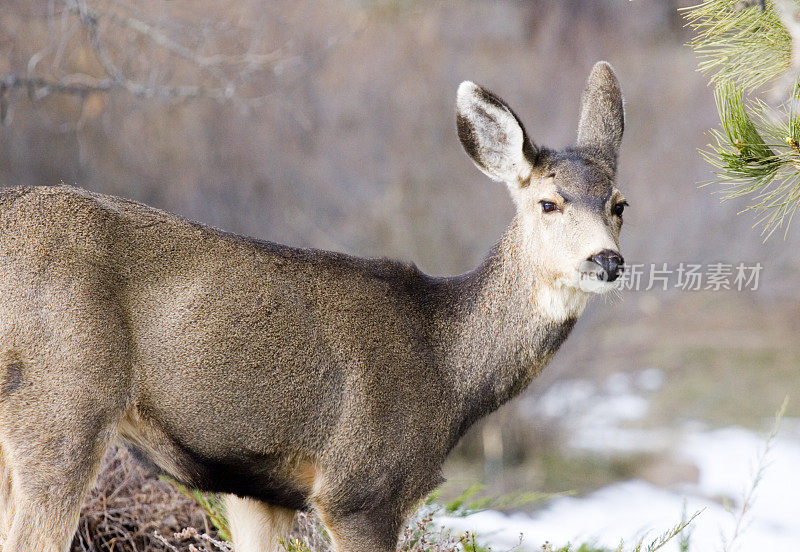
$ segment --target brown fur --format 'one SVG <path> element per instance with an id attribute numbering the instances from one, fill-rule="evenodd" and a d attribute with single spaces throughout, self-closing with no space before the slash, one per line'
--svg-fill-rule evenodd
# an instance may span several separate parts
<path id="1" fill-rule="evenodd" d="M 399 262 L 293 248 L 232 235 L 134 202 L 67 187 L 9 189 L 0 193 L 0 531 L 5 539 L 3 552 L 64 552 L 76 527 L 79 508 L 108 444 L 119 438 L 155 468 L 190 486 L 230 494 L 229 505 L 239 552 L 272 550 L 295 509 L 317 508 L 340 552 L 393 551 L 404 518 L 419 500 L 441 482 L 441 464 L 469 425 L 521 391 L 539 373 L 569 333 L 586 300 L 584 292 L 564 283 L 587 253 L 574 243 L 547 244 L 547 237 L 560 223 L 570 227 L 559 234 L 590 245 L 596 234 L 614 245 L 621 222 L 608 215 L 613 174 L 580 148 L 559 153 L 503 140 L 500 158 L 482 158 L 488 139 L 514 130 L 514 119 L 495 119 L 505 104 L 485 92 L 459 98 L 459 126 L 469 124 L 475 144 L 464 144 L 477 163 L 524 173 L 506 179 L 520 211 L 502 239 L 477 270 L 457 277 L 433 278 Z M 537 199 L 552 189 L 578 199 L 557 218 L 542 214 Z M 589 78 L 589 102 L 594 88 L 614 77 L 604 65 Z M 592 151 L 599 151 L 602 127 L 593 134 Z M 603 119 L 584 106 L 597 126 Z M 560 247 L 570 258 L 555 258 Z M 489 119 L 473 119 L 482 109 Z"/>

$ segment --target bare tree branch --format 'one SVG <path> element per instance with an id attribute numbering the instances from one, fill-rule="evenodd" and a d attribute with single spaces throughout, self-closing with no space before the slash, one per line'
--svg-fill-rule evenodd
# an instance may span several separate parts
<path id="1" fill-rule="evenodd" d="M 77 12 L 83 25 L 89 32 L 91 39 L 92 46 L 102 67 L 113 80 L 123 80 L 122 72 L 120 70 L 112 60 L 106 48 L 99 35 L 98 22 L 96 14 L 88 9 L 84 0 L 66 0 L 68 8 L 72 11 Z"/>
<path id="2" fill-rule="evenodd" d="M 287 57 L 285 50 L 288 43 L 275 50 L 264 53 L 255 52 L 255 33 L 247 51 L 232 55 L 218 54 L 202 55 L 199 48 L 186 46 L 161 29 L 135 16 L 122 13 L 118 9 L 93 6 L 89 0 L 51 0 L 48 6 L 48 18 L 52 40 L 30 56 L 25 74 L 13 71 L 0 76 L 0 122 L 8 124 L 12 89 L 26 90 L 31 99 L 38 100 L 55 93 L 86 97 L 90 95 L 123 91 L 140 98 L 208 98 L 220 101 L 234 101 L 241 106 L 257 105 L 259 98 L 238 98 L 239 87 L 236 83 L 246 84 L 246 75 L 259 68 L 276 64 Z M 173 85 L 165 83 L 166 77 L 174 68 L 168 65 L 160 66 L 153 64 L 149 69 L 151 73 L 146 83 L 128 68 L 125 60 L 120 58 L 120 41 L 124 40 L 124 30 L 145 39 L 150 48 L 134 58 L 138 62 L 160 48 L 207 72 L 209 82 Z M 61 63 L 75 43 L 75 31 L 82 28 L 87 31 L 81 47 L 88 47 L 99 65 L 101 75 L 78 73 L 58 75 Z M 35 75 L 40 62 L 51 57 L 51 70 L 56 76 Z M 232 68 L 239 73 L 232 78 L 225 68 Z M 114 28 L 122 30 L 122 34 L 115 32 Z"/>
<path id="3" fill-rule="evenodd" d="M 126 80 L 104 79 L 97 79 L 83 75 L 68 75 L 58 80 L 51 80 L 35 77 L 31 78 L 18 76 L 14 74 L 8 74 L 0 77 L 0 90 L 9 90 L 15 88 L 22 88 L 27 90 L 34 99 L 41 99 L 52 93 L 62 93 L 81 96 L 85 96 L 94 93 L 102 93 L 118 90 L 125 91 L 142 98 L 149 98 L 158 96 L 173 98 L 194 98 L 203 97 L 222 101 L 233 99 L 235 90 L 231 89 L 211 88 L 195 85 L 176 86 L 154 85 L 147 85 Z"/>
<path id="4" fill-rule="evenodd" d="M 274 51 L 262 54 L 256 54 L 249 52 L 238 55 L 225 55 L 219 54 L 204 56 L 172 39 L 155 27 L 139 19 L 129 16 L 124 16 L 105 10 L 95 9 L 94 13 L 106 17 L 113 23 L 129 28 L 146 37 L 156 44 L 183 58 L 193 62 L 197 65 L 203 67 L 219 65 L 263 65 L 275 63 L 285 56 L 284 46 Z"/>
<path id="5" fill-rule="evenodd" d="M 231 102 L 241 108 L 252 108 L 263 105 L 271 95 L 271 91 L 263 92 L 266 83 L 278 75 L 288 63 L 297 68 L 302 62 L 317 63 L 322 55 L 353 36 L 363 27 L 363 20 L 342 37 L 333 37 L 310 52 L 297 51 L 296 38 L 285 39 L 281 45 L 264 52 L 265 35 L 260 24 L 253 20 L 243 26 L 241 18 L 233 27 L 218 21 L 195 23 L 169 17 L 156 19 L 136 4 L 119 0 L 48 0 L 45 16 L 49 33 L 44 39 L 29 42 L 37 48 L 29 56 L 26 67 L 10 67 L 5 75 L 0 74 L 0 123 L 9 123 L 14 90 L 24 90 L 34 102 L 52 94 L 64 94 L 87 98 L 94 94 L 127 93 L 140 98 L 207 98 L 223 102 Z M 254 13 L 263 13 L 262 9 L 254 3 Z M 237 44 L 238 52 L 229 45 Z"/>

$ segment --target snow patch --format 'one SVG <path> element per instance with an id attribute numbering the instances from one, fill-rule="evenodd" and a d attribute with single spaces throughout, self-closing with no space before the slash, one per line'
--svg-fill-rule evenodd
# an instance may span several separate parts
<path id="1" fill-rule="evenodd" d="M 766 443 L 766 436 L 738 427 L 708 430 L 700 423 L 690 423 L 680 427 L 646 430 L 620 426 L 646 416 L 649 401 L 644 396 L 657 390 L 664 382 L 664 372 L 651 368 L 640 372 L 616 374 L 597 387 L 586 379 L 555 383 L 528 414 L 558 419 L 565 426 L 571 449 L 601 455 L 644 452 L 659 453 L 696 466 L 699 473 L 698 481 L 664 489 L 639 479 L 610 485 L 584 497 L 562 497 L 553 500 L 533 515 L 521 514 L 508 515 L 494 511 L 481 512 L 464 518 L 444 518 L 443 523 L 457 530 L 474 531 L 497 551 L 509 550 L 519 544 L 522 535 L 522 550 L 539 550 L 546 540 L 558 546 L 588 542 L 614 549 L 622 538 L 631 549 L 641 538 L 648 543 L 680 522 L 684 508 L 688 516 L 701 511 L 690 527 L 692 552 L 718 552 L 736 533 L 741 503 L 753 484 Z M 773 441 L 747 515 L 741 520 L 739 534 L 729 552 L 760 552 L 766 550 L 796 550 L 800 538 L 800 419 L 784 419 L 783 429 Z M 679 550 L 677 538 L 661 550 L 667 552 Z M 722 504 L 731 504 L 730 512 Z"/>

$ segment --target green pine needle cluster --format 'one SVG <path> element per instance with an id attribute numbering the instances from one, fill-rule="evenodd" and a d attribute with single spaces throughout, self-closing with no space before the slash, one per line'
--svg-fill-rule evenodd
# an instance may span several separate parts
<path id="1" fill-rule="evenodd" d="M 771 2 L 766 2 L 764 11 L 758 1 L 736 0 L 706 0 L 702 4 L 683 9 L 687 23 L 697 32 L 690 44 L 700 59 L 699 68 L 703 73 L 709 74 L 712 83 L 734 83 L 747 91 L 753 91 L 781 75 L 790 64 L 791 38 L 783 26 Z"/>
<path id="2" fill-rule="evenodd" d="M 699 67 L 715 85 L 715 95 L 721 127 L 710 132 L 711 144 L 700 154 L 717 169 L 714 183 L 720 186 L 725 200 L 750 196 L 751 204 L 742 211 L 753 211 L 756 216 L 756 226 L 761 226 L 765 239 L 782 226 L 788 228 L 800 202 L 800 114 L 798 108 L 800 89 L 797 85 L 778 106 L 772 106 L 758 97 L 766 85 L 783 77 L 791 65 L 791 39 L 771 1 L 766 1 L 763 11 L 758 2 L 742 0 L 707 0 L 701 4 L 684 10 L 684 16 L 697 33 L 691 44 L 700 58 Z M 797 75 L 791 75 L 792 81 L 797 82 Z"/>
<path id="3" fill-rule="evenodd" d="M 769 237 L 774 231 L 785 224 L 787 230 L 800 202 L 800 123 L 796 110 L 797 96 L 788 104 L 789 108 L 773 108 L 757 98 L 746 102 L 740 87 L 730 83 L 721 83 L 716 86 L 715 95 L 722 128 L 709 131 L 712 143 L 701 153 L 706 160 L 717 168 L 715 182 L 721 186 L 724 198 L 729 200 L 751 195 L 753 203 L 743 211 L 754 211 L 756 215 L 756 225 L 762 226 L 765 237 Z"/>

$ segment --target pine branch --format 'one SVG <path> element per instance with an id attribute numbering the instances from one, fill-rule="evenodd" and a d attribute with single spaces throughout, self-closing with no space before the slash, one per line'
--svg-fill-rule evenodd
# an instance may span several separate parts
<path id="1" fill-rule="evenodd" d="M 798 81 L 798 75 L 800 75 L 800 21 L 798 17 L 798 2 L 795 0 L 773 0 L 775 11 L 782 25 L 786 30 L 789 35 L 791 40 L 790 59 L 789 68 L 783 73 L 775 87 L 776 97 L 779 99 L 783 96 L 791 94 Z"/>
<path id="2" fill-rule="evenodd" d="M 755 90 L 784 73 L 791 65 L 791 36 L 782 24 L 773 2 L 767 2 L 762 10 L 758 4 L 736 0 L 706 0 L 702 4 L 683 9 L 687 23 L 696 31 L 696 36 L 690 43 L 700 59 L 699 68 L 702 72 L 710 75 L 711 82 L 734 82 L 747 91 Z"/>
<path id="3" fill-rule="evenodd" d="M 717 85 L 715 93 L 722 129 L 709 132 L 713 142 L 701 153 L 706 160 L 717 168 L 715 184 L 722 186 L 724 200 L 752 196 L 754 202 L 742 211 L 755 211 L 757 219 L 756 224 L 763 227 L 763 233 L 767 238 L 776 230 L 785 224 L 790 223 L 800 199 L 800 116 L 794 111 L 788 113 L 783 109 L 776 109 L 759 100 L 745 102 L 741 89 L 731 84 Z"/>
<path id="4" fill-rule="evenodd" d="M 700 58 L 699 66 L 715 85 L 715 95 L 720 121 L 720 128 L 709 131 L 711 143 L 701 155 L 716 168 L 714 184 L 721 187 L 724 199 L 751 197 L 751 204 L 741 212 L 755 212 L 757 226 L 761 226 L 766 239 L 782 226 L 788 228 L 800 202 L 800 82 L 800 21 L 798 17 L 799 0 L 775 0 L 764 3 L 764 10 L 754 4 L 735 0 L 706 0 L 702 4 L 687 9 L 685 13 L 688 22 L 698 33 L 691 43 Z M 764 96 L 763 87 L 771 82 L 778 97 L 769 104 L 758 96 Z"/>

